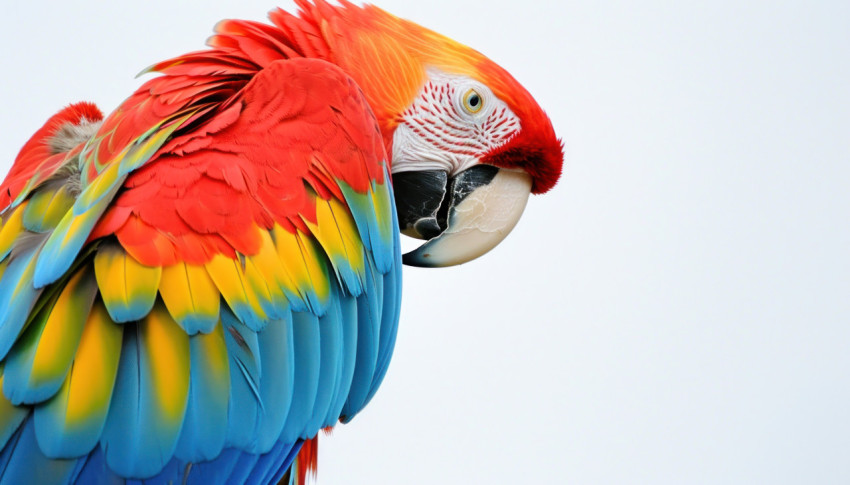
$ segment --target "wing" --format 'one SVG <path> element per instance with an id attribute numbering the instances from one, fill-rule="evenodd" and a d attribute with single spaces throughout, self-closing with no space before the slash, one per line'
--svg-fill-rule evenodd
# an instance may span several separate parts
<path id="1" fill-rule="evenodd" d="M 7 198 L 0 231 L 0 346 L 3 394 L 0 398 L 0 484 L 39 479 L 39 483 L 89 481 L 96 477 L 168 479 L 202 483 L 279 480 L 303 442 L 340 419 L 348 420 L 367 403 L 383 378 L 394 342 L 400 299 L 400 248 L 385 153 L 374 116 L 354 82 L 335 66 L 320 60 L 292 59 L 257 64 L 223 57 L 217 76 L 180 71 L 192 62 L 174 63 L 175 72 L 149 81 L 106 120 L 87 144 L 27 170 L 20 168 L 0 187 Z"/>

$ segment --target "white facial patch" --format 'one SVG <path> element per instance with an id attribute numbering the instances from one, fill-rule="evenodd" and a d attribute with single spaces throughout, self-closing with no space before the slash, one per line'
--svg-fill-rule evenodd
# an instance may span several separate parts
<path id="1" fill-rule="evenodd" d="M 445 170 L 451 175 L 456 174 L 477 163 L 482 156 L 506 142 L 520 130 L 520 122 L 515 114 L 483 84 L 466 76 L 447 74 L 430 67 L 427 72 L 428 79 L 411 106 L 402 113 L 400 122 L 393 135 L 392 172 L 431 170 Z"/>

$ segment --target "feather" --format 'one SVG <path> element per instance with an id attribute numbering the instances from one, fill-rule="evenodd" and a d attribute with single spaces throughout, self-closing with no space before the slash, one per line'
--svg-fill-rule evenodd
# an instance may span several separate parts
<path id="1" fill-rule="evenodd" d="M 261 455 L 252 453 L 241 453 L 236 462 L 227 480 L 227 483 L 241 484 L 246 482 L 256 464 L 260 459 Z"/>
<path id="2" fill-rule="evenodd" d="M 63 484 L 68 482 L 75 473 L 77 464 L 77 459 L 68 460 L 50 459 L 43 454 L 36 440 L 33 419 L 28 419 L 15 435 L 7 442 L 2 453 L 4 460 L 0 458 L 3 466 L 0 470 L 0 485 L 17 485 L 23 483 L 52 484 Z"/>
<path id="3" fill-rule="evenodd" d="M 318 452 L 318 436 L 306 441 L 305 441 L 296 459 L 297 469 L 297 476 L 296 483 L 300 485 L 302 484 L 306 485 L 307 481 L 307 476 L 312 475 L 314 479 L 316 475 Z"/>
<path id="4" fill-rule="evenodd" d="M 243 272 L 246 284 L 257 295 L 263 295 L 259 299 L 261 306 L 268 317 L 272 319 L 277 319 L 284 318 L 289 316 L 289 301 L 279 284 L 272 280 L 266 278 L 268 267 L 264 267 L 256 263 L 251 257 L 245 257 Z"/>
<path id="5" fill-rule="evenodd" d="M 2 223 L 0 227 L 0 259 L 5 258 L 11 250 L 15 241 L 24 231 L 23 218 L 26 208 L 26 203 L 18 207 L 10 210 L 3 214 Z"/>
<path id="6" fill-rule="evenodd" d="M 304 309 L 320 317 L 324 313 L 330 291 L 327 267 L 319 245 L 313 238 L 299 231 L 291 232 L 276 225 L 272 232 L 278 258 L 286 273 L 291 278 L 293 291 L 299 295 Z"/>
<path id="7" fill-rule="evenodd" d="M 39 256 L 39 260 L 35 268 L 34 283 L 37 289 L 55 281 L 71 267 L 75 257 L 80 251 L 100 218 L 122 185 L 128 174 L 146 162 L 162 145 L 174 131 L 190 120 L 194 111 L 172 120 L 167 120 L 157 123 L 140 137 L 137 143 L 128 145 L 104 165 L 97 156 L 97 150 L 88 153 L 94 153 L 94 157 L 87 160 L 90 167 L 103 167 L 85 187 L 74 204 L 73 209 L 65 214 L 46 242 Z M 108 119 L 103 126 L 108 126 Z"/>
<path id="8" fill-rule="evenodd" d="M 246 476 L 245 483 L 254 484 L 276 483 L 266 479 L 266 476 L 277 471 L 279 465 L 295 446 L 291 443 L 286 443 L 282 441 L 278 441 L 274 445 L 267 453 L 261 455 L 250 471 L 250 475 Z"/>
<path id="9" fill-rule="evenodd" d="M 201 333 L 190 337 L 191 370 L 189 394 L 186 415 L 175 455 L 182 460 L 188 462 L 204 461 L 216 458 L 222 450 L 225 442 L 227 427 L 221 424 L 227 421 L 230 387 L 230 373 L 227 349 L 222 325 L 216 325 L 213 332 L 205 334 Z"/>
<path id="10" fill-rule="evenodd" d="M 353 379 L 347 401 L 342 412 L 344 422 L 348 421 L 363 408 L 372 382 L 378 358 L 382 307 L 383 289 L 383 279 L 372 270 L 366 280 L 368 284 L 364 291 L 357 299 L 358 306 L 357 355 Z"/>
<path id="11" fill-rule="evenodd" d="M 83 484 L 111 485 L 126 485 L 126 481 L 113 472 L 107 465 L 105 455 L 101 447 L 96 447 L 89 455 L 79 460 L 82 464 L 79 471 L 76 476 L 74 483 Z"/>
<path id="12" fill-rule="evenodd" d="M 333 426 L 339 418 L 349 394 L 354 374 L 357 352 L 357 342 L 358 338 L 357 329 L 357 300 L 349 295 L 340 294 L 337 296 L 339 303 L 339 319 L 341 324 L 342 338 L 341 354 L 340 358 L 341 367 L 335 390 L 326 416 L 320 427 Z"/>
<path id="13" fill-rule="evenodd" d="M 38 254 L 35 248 L 31 248 L 13 258 L 8 264 L 0 281 L 0 359 L 4 359 L 26 323 L 30 311 L 41 293 L 40 289 L 34 288 L 32 282 Z"/>
<path id="14" fill-rule="evenodd" d="M 300 436 L 308 437 L 322 427 L 330 407 L 341 376 L 344 357 L 343 340 L 343 333 L 340 308 L 338 297 L 342 292 L 336 291 L 329 304 L 327 312 L 318 321 L 320 350 L 319 354 L 320 358 L 317 396 L 309 419 L 305 424 Z"/>
<path id="15" fill-rule="evenodd" d="M 259 272 L 254 275 L 266 282 L 273 300 L 290 303 L 295 311 L 304 311 L 308 308 L 298 294 L 298 288 L 286 271 L 277 255 L 271 233 L 265 231 L 261 231 L 262 244 L 258 253 L 247 258 L 248 263 Z M 289 313 L 288 305 L 278 304 L 278 311 L 279 318 L 288 317 Z"/>
<path id="16" fill-rule="evenodd" d="M 270 296 L 267 288 L 253 288 L 247 281 L 239 261 L 220 254 L 213 257 L 211 261 L 206 264 L 206 268 L 211 278 L 237 318 L 251 329 L 257 331 L 264 327 L 269 319 L 259 300 L 270 301 Z M 265 290 L 265 293 L 258 294 L 254 289 Z"/>
<path id="17" fill-rule="evenodd" d="M 31 408 L 24 406 L 17 406 L 13 404 L 7 399 L 3 393 L 0 393 L 0 443 L 7 443 L 10 438 L 20 426 L 29 413 Z M 3 364 L 0 364 L 0 387 L 5 379 Z"/>
<path id="18" fill-rule="evenodd" d="M 120 183 L 110 187 L 109 193 L 100 199 L 100 203 L 77 215 L 71 210 L 65 214 L 55 229 L 50 235 L 39 253 L 32 279 L 35 288 L 41 288 L 59 279 L 73 264 L 89 235 L 114 194 L 120 187 Z"/>
<path id="19" fill-rule="evenodd" d="M 230 361 L 230 403 L 228 414 L 226 445 L 244 449 L 254 442 L 262 411 L 262 405 L 259 389 L 261 374 L 261 358 L 257 333 L 239 322 L 227 307 L 223 307 L 221 312 L 226 344 Z"/>
<path id="20" fill-rule="evenodd" d="M 113 323 L 101 301 L 96 301 L 87 317 L 71 369 L 57 394 L 51 399 L 35 407 L 34 416 L 36 431 L 40 446 L 50 456 L 70 457 L 83 455 L 94 448 L 101 436 L 113 396 L 122 348 L 122 338 L 124 327 Z"/>
<path id="21" fill-rule="evenodd" d="M 242 453 L 240 450 L 233 448 L 225 448 L 213 461 L 209 461 L 193 463 L 189 466 L 180 483 L 187 485 L 201 485 L 226 484 Z"/>
<path id="22" fill-rule="evenodd" d="M 371 194 L 375 208 L 376 222 L 375 226 L 370 226 L 370 237 L 372 241 L 381 241 L 380 245 L 374 247 L 372 252 L 378 271 L 383 274 L 389 273 L 394 262 L 395 257 L 398 252 L 395 248 L 399 247 L 398 224 L 393 192 L 391 183 L 379 184 L 373 181 Z M 384 181 L 390 180 L 389 168 L 385 163 L 384 168 Z"/>
<path id="23" fill-rule="evenodd" d="M 64 186 L 60 186 L 54 189 L 44 188 L 36 192 L 29 200 L 23 212 L 23 223 L 27 230 L 34 232 L 46 232 L 54 229 L 65 214 L 73 206 L 74 200 L 73 196 L 70 192 L 71 188 Z"/>
<path id="24" fill-rule="evenodd" d="M 386 215 L 395 211 L 390 184 L 373 182 L 369 191 L 364 194 L 358 193 L 343 181 L 337 181 L 354 218 L 362 241 L 366 250 L 371 252 L 379 271 L 384 274 L 390 270 L 393 261 L 392 256 L 393 233 L 397 231 L 397 225 L 393 226 L 391 217 Z M 384 179 L 388 180 L 388 176 L 384 170 Z"/>
<path id="25" fill-rule="evenodd" d="M 295 373 L 299 371 L 297 357 L 292 319 L 289 317 L 285 319 L 272 321 L 258 335 L 258 339 L 261 362 L 259 393 L 262 405 L 258 432 L 256 436 L 256 443 L 246 450 L 256 453 L 267 453 L 281 437 L 285 422 L 298 391 L 294 390 Z M 293 444 L 294 440 L 283 440 Z"/>
<path id="26" fill-rule="evenodd" d="M 313 234 L 322 246 L 328 256 L 337 275 L 346 290 L 355 297 L 362 292 L 364 272 L 364 250 L 352 217 L 347 208 L 339 201 L 333 198 L 326 200 L 315 198 L 317 223 L 305 221 Z"/>
<path id="27" fill-rule="evenodd" d="M 178 262 L 174 265 L 163 267 L 160 282 L 159 291 L 166 308 L 178 324 L 190 335 L 200 332 L 209 333 L 213 331 L 219 319 L 220 294 L 205 267 Z"/>
<path id="28" fill-rule="evenodd" d="M 392 355 L 397 335 L 397 329 L 400 317 L 401 305 L 402 284 L 401 271 L 391 271 L 383 275 L 383 307 L 380 327 L 379 348 L 378 359 L 376 363 L 376 368 L 372 381 L 371 388 L 363 404 L 368 404 L 380 386 L 387 371 Z M 400 238 L 399 231 L 394 231 L 393 238 L 395 250 L 393 256 L 395 268 L 401 268 Z M 398 225 L 396 212 L 392 210 L 392 222 L 396 228 Z"/>
<path id="29" fill-rule="evenodd" d="M 270 484 L 275 483 L 281 484 L 286 473 L 294 464 L 295 460 L 304 442 L 299 440 L 299 441 L 292 445 L 282 460 L 278 459 L 277 462 L 277 471 L 272 467 L 266 477 L 256 483 L 266 483 Z"/>
<path id="30" fill-rule="evenodd" d="M 53 304 L 42 309 L 13 348 L 8 357 L 5 369 L 4 392 L 13 403 L 38 403 L 57 393 L 69 370 L 84 328 L 85 321 L 96 295 L 97 287 L 89 267 L 82 267 L 70 279 Z"/>
<path id="31" fill-rule="evenodd" d="M 154 126 L 140 136 L 140 138 L 133 144 L 129 146 L 125 153 L 115 158 L 120 161 L 118 175 L 125 175 L 135 170 L 150 159 L 159 148 L 165 143 L 175 130 L 179 128 L 196 113 L 192 111 L 187 114 L 172 120 L 168 119 Z"/>
<path id="32" fill-rule="evenodd" d="M 149 477 L 158 474 L 173 456 L 186 410 L 189 384 L 189 338 L 161 305 L 156 305 L 146 319 L 135 324 L 127 324 L 113 399 L 101 442 L 109 467 L 124 476 Z"/>
<path id="33" fill-rule="evenodd" d="M 294 442 L 300 437 L 308 420 L 311 416 L 317 393 L 319 380 L 320 352 L 320 340 L 319 323 L 317 317 L 309 313 L 294 312 L 292 318 L 294 345 L 293 349 L 295 369 L 292 402 L 280 439 L 285 442 Z"/>
<path id="34" fill-rule="evenodd" d="M 139 320 L 149 313 L 153 307 L 160 281 L 162 271 L 161 267 L 149 267 L 141 264 L 121 248 L 118 244 L 102 244 L 95 255 L 94 262 L 95 273 L 102 298 L 111 317 L 117 323 Z"/>

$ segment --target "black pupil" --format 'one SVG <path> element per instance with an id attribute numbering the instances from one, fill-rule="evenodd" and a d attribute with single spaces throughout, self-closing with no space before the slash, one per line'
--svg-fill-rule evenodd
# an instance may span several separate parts
<path id="1" fill-rule="evenodd" d="M 469 98 L 468 102 L 470 106 L 474 108 L 478 106 L 480 101 L 480 97 L 476 94 L 472 94 Z"/>

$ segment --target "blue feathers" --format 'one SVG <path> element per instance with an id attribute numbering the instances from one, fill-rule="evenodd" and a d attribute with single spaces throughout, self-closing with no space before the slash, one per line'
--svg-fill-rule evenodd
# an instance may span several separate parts
<path id="1" fill-rule="evenodd" d="M 336 386 L 329 408 L 321 427 L 333 426 L 341 415 L 343 407 L 348 397 L 354 374 L 356 360 L 357 338 L 357 300 L 349 295 L 340 295 L 338 299 L 339 305 L 339 322 L 342 334 L 340 368 Z"/>
<path id="2" fill-rule="evenodd" d="M 362 409 L 369 391 L 378 358 L 383 290 L 383 279 L 376 275 L 374 271 L 369 271 L 365 291 L 357 299 L 357 345 L 355 366 L 353 379 L 347 402 L 342 411 L 343 419 L 347 421 Z"/>
<path id="3" fill-rule="evenodd" d="M 364 403 L 365 406 L 372 398 L 382 382 L 390 363 L 395 344 L 398 323 L 400 318 L 402 286 L 401 272 L 392 270 L 383 275 L 383 304 L 379 343 L 379 355 L 370 391 Z M 394 255 L 394 268 L 401 268 L 401 253 L 397 250 Z M 400 248 L 400 234 L 396 231 L 393 236 L 395 248 Z M 397 214 L 393 210 L 393 225 L 397 226 Z"/>
<path id="4" fill-rule="evenodd" d="M 114 391 L 101 445 L 106 453 L 107 463 L 113 470 L 125 476 L 146 477 L 159 473 L 172 457 L 175 450 L 187 407 L 189 379 L 189 346 L 188 337 L 178 325 L 160 308 L 153 311 L 146 320 L 133 324 L 125 332 L 122 352 Z"/>
<path id="5" fill-rule="evenodd" d="M 7 441 L 3 450 L 0 454 L 0 485 L 17 485 L 25 483 L 46 484 L 61 484 L 68 483 L 77 472 L 77 460 L 50 459 L 43 454 L 36 440 L 33 420 L 28 418 L 15 434 Z"/>
<path id="6" fill-rule="evenodd" d="M 121 185 L 119 183 L 109 188 L 108 196 L 98 200 L 96 205 L 77 213 L 77 203 L 73 209 L 68 211 L 48 238 L 39 254 L 32 281 L 35 288 L 41 288 L 59 279 L 74 263 L 96 223 Z"/>
<path id="7" fill-rule="evenodd" d="M 108 314 L 103 297 L 94 297 L 94 282 L 79 292 L 83 308 L 91 308 L 88 320 L 76 322 L 86 329 L 79 347 L 100 345 L 114 353 L 116 377 L 107 379 L 102 410 L 81 421 L 68 421 L 72 378 L 79 366 L 70 368 L 67 380 L 51 377 L 47 387 L 28 387 L 35 346 L 49 328 L 45 322 L 60 296 L 51 286 L 36 290 L 33 280 L 40 258 L 38 248 L 17 253 L 7 264 L 0 283 L 0 350 L 7 354 L 2 385 L 12 400 L 0 399 L 0 438 L 6 447 L 0 457 L 0 483 L 16 483 L 35 466 L 45 483 L 267 483 L 281 478 L 298 452 L 302 440 L 311 438 L 322 428 L 353 417 L 371 400 L 387 369 L 395 339 L 401 288 L 399 236 L 392 236 L 390 272 L 382 273 L 371 252 L 381 247 L 374 234 L 367 230 L 372 251 L 365 251 L 363 276 L 358 277 L 359 294 L 352 294 L 350 284 L 330 276 L 328 296 L 321 316 L 289 306 L 277 307 L 264 326 L 250 325 L 223 300 L 219 320 L 208 333 L 189 334 L 172 318 L 159 297 L 146 317 L 119 325 Z M 60 284 L 71 288 L 66 275 Z M 24 407 L 22 403 L 34 403 L 34 408 Z"/>
<path id="8" fill-rule="evenodd" d="M 230 390 L 230 402 L 228 414 L 226 445 L 231 447 L 246 448 L 252 444 L 259 424 L 262 403 L 259 390 L 261 364 L 258 338 L 257 333 L 242 325 L 224 306 L 221 313 L 229 359 L 231 385 Z"/>
<path id="9" fill-rule="evenodd" d="M 190 388 L 186 413 L 175 455 L 186 462 L 196 462 L 214 459 L 224 448 L 227 430 L 222 424 L 227 422 L 230 390 L 231 386 L 229 362 L 223 328 L 220 324 L 212 333 L 193 335 L 190 339 Z"/>
<path id="10" fill-rule="evenodd" d="M 318 324 L 319 330 L 320 354 L 318 388 L 311 418 L 306 423 L 304 433 L 309 435 L 312 429 L 320 429 L 323 425 L 329 408 L 335 395 L 341 374 L 344 355 L 341 315 L 339 307 L 338 294 L 333 294 L 326 313 L 319 320 Z"/>
<path id="11" fill-rule="evenodd" d="M 293 318 L 294 353 L 296 369 L 292 403 L 281 437 L 283 441 L 293 442 L 303 434 L 305 425 L 312 415 L 318 386 L 320 359 L 320 337 L 317 317 L 308 313 L 294 313 Z"/>
<path id="12" fill-rule="evenodd" d="M 33 274 L 36 264 L 37 250 L 33 248 L 12 258 L 0 280 L 0 359 L 4 358 L 14 343 L 27 320 L 30 312 L 42 290 L 33 287 Z"/>
<path id="13" fill-rule="evenodd" d="M 261 402 L 259 426 L 254 443 L 246 450 L 257 453 L 266 453 L 280 439 L 292 444 L 296 440 L 281 438 L 285 420 L 297 395 L 293 391 L 296 369 L 295 358 L 296 354 L 292 323 L 289 319 L 272 321 L 258 335 L 261 360 L 261 372 L 259 386 L 259 395 Z"/>
<path id="14" fill-rule="evenodd" d="M 292 295 L 290 287 L 269 280 L 258 261 L 227 260 L 229 273 L 198 265 L 219 288 L 228 288 L 229 274 L 246 275 L 234 288 L 252 290 L 215 293 L 213 317 L 205 314 L 195 322 L 192 307 L 177 323 L 165 303 L 160 278 L 168 268 L 140 266 L 130 273 L 128 260 L 118 259 L 113 264 L 122 271 L 112 278 L 105 241 L 92 252 L 83 250 L 90 233 L 137 161 L 100 172 L 64 217 L 42 222 L 34 211 L 26 222 L 34 229 L 45 230 L 42 245 L 19 245 L 0 263 L 0 375 L 0 484 L 33 482 L 44 483 L 186 484 L 277 483 L 288 469 L 305 441 L 314 437 L 320 429 L 351 419 L 368 403 L 381 383 L 392 355 L 400 309 L 401 279 L 400 245 L 389 177 L 361 195 L 341 183 L 346 205 L 333 206 L 328 213 L 349 217 L 348 230 L 326 234 L 332 244 L 321 246 L 318 236 L 300 232 L 295 240 L 303 250 L 299 257 L 314 256 L 293 288 L 305 294 Z M 150 273 L 142 297 L 117 299 L 109 295 L 116 281 L 130 288 L 140 271 Z M 50 365 L 36 365 L 41 342 L 64 342 L 66 350 L 41 352 Z M 145 158 L 155 143 L 144 137 L 131 155 Z M 60 306 L 67 316 L 58 327 L 46 319 Z M 86 277 L 76 291 L 64 291 L 75 288 L 70 268 Z M 128 257 L 115 242 L 113 257 Z"/>
<path id="15" fill-rule="evenodd" d="M 301 447 L 301 442 L 293 443 L 277 442 L 268 453 L 258 455 L 231 448 L 224 449 L 215 460 L 196 463 L 192 463 L 176 458 L 169 461 L 159 474 L 143 479 L 126 479 L 116 474 L 108 465 L 103 451 L 98 447 L 88 455 L 73 463 L 69 473 L 56 478 L 65 478 L 65 481 L 40 482 L 35 483 L 76 483 L 88 485 L 170 485 L 174 484 L 197 485 L 223 485 L 240 484 L 263 485 L 276 483 L 290 466 Z M 3 467 L 3 455 L 0 455 L 0 471 Z M 27 480 L 13 483 L 34 483 Z M 0 477 L 0 484 L 4 483 Z"/>

